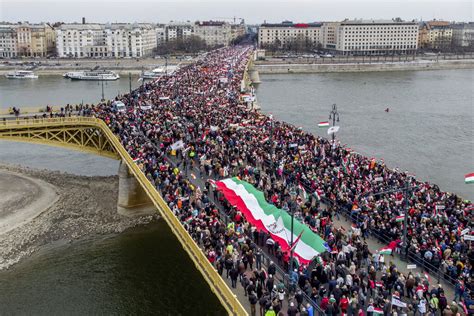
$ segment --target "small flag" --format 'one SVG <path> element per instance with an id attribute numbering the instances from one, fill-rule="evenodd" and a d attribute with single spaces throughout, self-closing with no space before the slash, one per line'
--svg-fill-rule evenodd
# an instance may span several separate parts
<path id="1" fill-rule="evenodd" d="M 401 216 L 397 216 L 395 219 L 396 222 L 403 222 L 404 220 L 404 215 L 399 215 Z"/>
<path id="2" fill-rule="evenodd" d="M 319 122 L 318 124 L 318 127 L 322 128 L 329 127 L 329 122 L 327 121 L 323 122 Z"/>
<path id="3" fill-rule="evenodd" d="M 377 281 L 376 283 L 375 281 L 375 286 L 378 287 L 383 287 L 383 282 Z"/>
<path id="4" fill-rule="evenodd" d="M 430 278 L 428 273 L 426 272 L 424 272 L 424 276 L 428 282 L 429 283 L 430 282 Z"/>
<path id="5" fill-rule="evenodd" d="M 298 186 L 302 194 L 304 200 L 306 201 L 307 199 L 307 195 L 306 191 L 301 183 L 299 183 Z"/>
<path id="6" fill-rule="evenodd" d="M 259 142 L 262 144 L 268 141 L 269 139 L 269 137 L 267 137 L 263 139 Z"/>
<path id="7" fill-rule="evenodd" d="M 213 188 L 217 187 L 216 186 L 216 181 L 212 179 L 209 179 L 208 181 Z"/>
<path id="8" fill-rule="evenodd" d="M 394 294 L 392 295 L 392 299 L 391 303 L 392 305 L 404 308 L 408 307 L 407 306 L 407 304 L 401 301 L 399 296 L 398 296 Z"/>
<path id="9" fill-rule="evenodd" d="M 474 173 L 468 173 L 470 174 L 466 174 L 465 177 L 465 183 L 468 184 L 474 184 Z"/>
<path id="10" fill-rule="evenodd" d="M 387 247 L 383 247 L 385 248 L 381 248 L 379 251 L 379 254 L 384 255 L 390 255 L 392 253 L 392 249 Z"/>
<path id="11" fill-rule="evenodd" d="M 373 311 L 374 315 L 384 315 L 383 309 L 375 307 L 374 307 Z"/>
<path id="12" fill-rule="evenodd" d="M 329 135 L 334 134 L 338 132 L 340 128 L 339 126 L 334 126 L 330 127 L 327 131 L 328 136 Z"/>

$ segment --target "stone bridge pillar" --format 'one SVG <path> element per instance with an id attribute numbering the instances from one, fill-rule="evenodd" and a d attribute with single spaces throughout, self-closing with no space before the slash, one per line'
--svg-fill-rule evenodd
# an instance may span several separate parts
<path id="1" fill-rule="evenodd" d="M 118 175 L 119 175 L 119 186 L 118 195 L 117 212 L 122 215 L 130 217 L 148 215 L 156 213 L 156 208 L 134 176 L 130 172 L 128 166 L 122 160 L 120 163 Z"/>
<path id="2" fill-rule="evenodd" d="M 261 83 L 259 75 L 259 72 L 254 68 L 250 69 L 249 68 L 249 73 L 250 79 L 253 84 L 257 84 Z"/>

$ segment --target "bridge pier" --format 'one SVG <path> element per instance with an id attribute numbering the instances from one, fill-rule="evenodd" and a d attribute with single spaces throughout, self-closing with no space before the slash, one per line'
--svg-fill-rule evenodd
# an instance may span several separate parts
<path id="1" fill-rule="evenodd" d="M 128 166 L 121 160 L 118 173 L 119 177 L 119 187 L 117 208 L 117 212 L 122 215 L 129 217 L 148 215 L 156 213 L 156 208 L 134 176 L 130 172 Z"/>
<path id="2" fill-rule="evenodd" d="M 250 79 L 253 84 L 257 84 L 261 83 L 259 75 L 259 72 L 255 69 L 250 69 L 249 72 Z"/>

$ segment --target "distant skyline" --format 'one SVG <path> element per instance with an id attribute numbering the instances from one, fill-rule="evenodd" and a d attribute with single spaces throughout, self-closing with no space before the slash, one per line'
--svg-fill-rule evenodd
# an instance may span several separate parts
<path id="1" fill-rule="evenodd" d="M 390 19 L 396 17 L 400 17 L 405 20 L 422 20 L 441 19 L 451 21 L 473 21 L 473 6 L 472 1 L 462 0 L 440 0 L 436 1 L 422 0 L 364 0 L 360 1 L 352 0 L 249 0 L 227 0 L 215 1 L 181 0 L 170 1 L 154 0 L 98 0 L 94 1 L 88 0 L 0 0 L 0 20 L 9 22 L 28 21 L 32 23 L 39 22 L 81 22 L 81 18 L 85 17 L 87 22 L 141 22 L 166 23 L 172 20 L 178 21 L 215 20 L 233 20 L 234 15 L 237 21 L 243 17 L 248 24 L 268 22 L 280 22 L 284 20 L 291 20 L 295 22 L 339 21 L 346 18 L 381 19 Z"/>

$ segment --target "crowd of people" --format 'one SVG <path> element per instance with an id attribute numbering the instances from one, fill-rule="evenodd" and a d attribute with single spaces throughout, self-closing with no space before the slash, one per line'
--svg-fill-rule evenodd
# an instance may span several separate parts
<path id="1" fill-rule="evenodd" d="M 311 134 L 284 122 L 278 121 L 251 108 L 241 98 L 245 68 L 252 52 L 252 47 L 230 47 L 209 52 L 194 63 L 181 68 L 173 74 L 144 84 L 130 94 L 116 97 L 128 107 L 126 112 L 118 112 L 109 101 L 100 103 L 86 111 L 104 120 L 121 141 L 123 146 L 163 197 L 193 237 L 203 248 L 210 261 L 223 276 L 231 279 L 232 286 L 244 286 L 254 313 L 259 305 L 261 315 L 277 315 L 282 312 L 283 297 L 291 296 L 285 312 L 289 315 L 310 315 L 317 312 L 303 302 L 303 291 L 328 315 L 371 313 L 390 312 L 427 314 L 430 310 L 447 315 L 466 314 L 474 308 L 472 276 L 473 250 L 471 243 L 463 238 L 471 224 L 473 205 L 453 194 L 443 192 L 435 185 L 418 181 L 404 172 L 390 169 L 381 162 L 366 158 L 335 142 Z M 288 269 L 288 255 L 269 236 L 258 232 L 208 184 L 202 188 L 189 178 L 188 173 L 193 178 L 220 179 L 236 175 L 263 191 L 269 202 L 284 210 L 293 206 L 290 190 L 299 186 L 311 195 L 310 199 L 299 198 L 294 214 L 323 237 L 332 250 L 324 253 L 308 266 L 300 266 L 290 273 L 291 287 L 287 290 L 275 281 L 276 263 Z M 397 217 L 402 215 L 407 204 L 408 208 L 409 251 L 423 260 L 438 267 L 457 282 L 455 303 L 447 302 L 443 289 L 437 286 L 430 290 L 426 279 L 417 275 L 403 275 L 381 255 L 370 253 L 364 241 L 367 232 L 373 231 L 394 241 L 400 239 L 403 228 Z M 339 208 L 345 208 L 358 217 L 354 227 L 349 233 L 336 228 L 331 220 Z M 408 184 L 412 188 L 406 200 L 401 192 L 379 193 L 389 188 L 401 188 Z M 409 300 L 406 308 L 394 306 L 389 298 L 394 294 Z M 262 248 L 268 249 L 275 262 L 266 267 L 262 265 Z M 321 207 L 320 199 L 325 199 L 330 208 Z M 221 211 L 232 220 L 224 224 Z M 302 189 L 295 189 L 303 196 Z"/>

